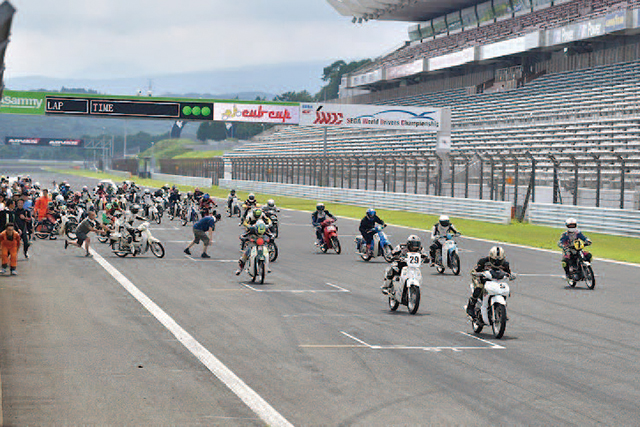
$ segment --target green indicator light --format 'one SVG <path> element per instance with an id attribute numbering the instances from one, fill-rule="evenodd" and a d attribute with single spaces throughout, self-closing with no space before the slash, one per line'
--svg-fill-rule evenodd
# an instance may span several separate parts
<path id="1" fill-rule="evenodd" d="M 211 113 L 211 109 L 208 107 L 203 107 L 201 113 L 202 111 L 202 115 L 205 116 L 205 117 L 210 115 Z"/>
<path id="2" fill-rule="evenodd" d="M 185 116 L 188 116 L 192 114 L 192 108 L 189 106 L 185 106 L 182 111 Z"/>
<path id="3" fill-rule="evenodd" d="M 201 108 L 197 106 L 196 106 L 192 108 L 192 111 L 193 115 L 198 116 L 199 116 L 201 112 Z"/>

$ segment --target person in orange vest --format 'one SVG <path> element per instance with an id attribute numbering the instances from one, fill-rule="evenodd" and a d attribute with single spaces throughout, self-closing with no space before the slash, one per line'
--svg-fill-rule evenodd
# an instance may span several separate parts
<path id="1" fill-rule="evenodd" d="M 14 223 L 9 223 L 4 231 L 0 235 L 0 246 L 2 265 L 2 274 L 6 274 L 6 269 L 10 262 L 10 271 L 11 275 L 17 275 L 16 269 L 17 267 L 17 256 L 20 245 L 20 236 L 14 229 Z"/>
<path id="2" fill-rule="evenodd" d="M 36 214 L 38 220 L 43 220 L 46 216 L 48 212 L 48 205 L 51 200 L 48 195 L 48 190 L 43 188 L 42 196 L 37 199 L 34 206 L 34 211 Z"/>

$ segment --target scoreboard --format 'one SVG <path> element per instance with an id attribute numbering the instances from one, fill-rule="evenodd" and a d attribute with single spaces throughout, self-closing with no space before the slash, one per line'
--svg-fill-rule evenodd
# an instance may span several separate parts
<path id="1" fill-rule="evenodd" d="M 198 120 L 202 121 L 213 120 L 213 102 L 183 102 L 111 98 L 89 98 L 46 96 L 45 103 L 45 115 L 70 115 L 94 117 L 146 118 L 163 119 Z"/>

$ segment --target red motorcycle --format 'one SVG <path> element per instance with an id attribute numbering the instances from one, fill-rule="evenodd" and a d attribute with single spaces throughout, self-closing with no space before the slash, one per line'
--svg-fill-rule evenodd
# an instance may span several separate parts
<path id="1" fill-rule="evenodd" d="M 325 254 L 329 249 L 333 249 L 337 254 L 341 254 L 341 246 L 337 234 L 338 228 L 335 224 L 335 220 L 331 218 L 326 218 L 321 224 L 323 235 L 323 242 L 320 248 Z"/>

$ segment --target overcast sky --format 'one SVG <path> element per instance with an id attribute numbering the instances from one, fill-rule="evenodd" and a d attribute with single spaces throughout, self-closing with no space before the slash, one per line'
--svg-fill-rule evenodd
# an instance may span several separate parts
<path id="1" fill-rule="evenodd" d="M 375 57 L 395 47 L 407 39 L 407 23 L 371 22 L 364 25 L 353 25 L 349 17 L 342 17 L 323 0 L 10 0 L 17 10 L 13 25 L 11 41 L 7 55 L 5 76 L 11 78 L 36 75 L 63 78 L 109 78 L 163 75 L 182 72 L 215 70 L 267 64 L 301 63 L 310 61 Z"/>

